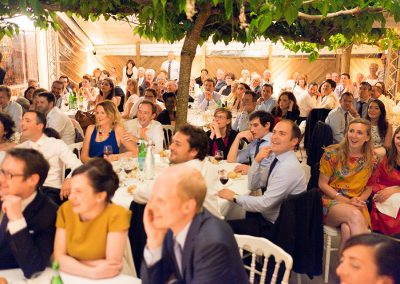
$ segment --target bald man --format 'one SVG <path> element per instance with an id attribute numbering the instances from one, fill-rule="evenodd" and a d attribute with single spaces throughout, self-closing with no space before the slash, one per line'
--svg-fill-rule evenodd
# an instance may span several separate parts
<path id="1" fill-rule="evenodd" d="M 232 231 L 226 223 L 209 213 L 203 206 L 207 189 L 205 181 L 200 172 L 186 165 L 174 165 L 163 172 L 157 179 L 154 184 L 151 197 L 144 212 L 144 224 L 147 236 L 147 243 L 144 254 L 144 262 L 142 263 L 141 276 L 143 283 L 165 283 L 174 278 L 179 283 L 249 283 Z"/>

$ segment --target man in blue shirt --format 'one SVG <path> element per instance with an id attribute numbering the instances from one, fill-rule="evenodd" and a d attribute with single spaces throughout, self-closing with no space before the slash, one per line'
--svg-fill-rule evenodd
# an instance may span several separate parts
<path id="1" fill-rule="evenodd" d="M 247 174 L 249 168 L 256 155 L 262 148 L 266 146 L 270 146 L 270 142 L 271 132 L 274 126 L 274 119 L 272 115 L 264 111 L 256 111 L 250 115 L 250 130 L 246 130 L 239 133 L 232 144 L 227 157 L 227 161 L 232 163 L 233 162 L 241 163 L 242 165 L 237 166 L 235 169 L 236 172 L 240 172 L 243 174 Z M 246 139 L 249 144 L 245 149 L 239 150 L 239 146 L 242 139 Z M 269 159 L 265 159 L 262 163 L 263 167 L 268 165 L 273 161 L 273 157 Z"/>
<path id="2" fill-rule="evenodd" d="M 249 184 L 258 184 L 267 188 L 262 196 L 238 195 L 230 189 L 223 189 L 219 191 L 218 196 L 236 203 L 241 206 L 247 211 L 245 220 L 228 221 L 236 234 L 244 234 L 268 238 L 271 236 L 273 224 L 277 219 L 282 202 L 290 195 L 295 195 L 304 192 L 307 186 L 304 172 L 293 150 L 299 142 L 301 133 L 299 128 L 293 121 L 287 120 L 282 120 L 274 127 L 270 147 L 264 147 L 258 154 L 255 159 L 249 173 Z M 265 158 L 269 158 L 272 153 L 275 154 L 275 158 L 269 167 L 260 167 L 259 163 Z M 250 189 L 257 189 L 251 187 L 250 185 Z"/>
<path id="3" fill-rule="evenodd" d="M 276 98 L 272 97 L 273 91 L 273 87 L 272 85 L 267 83 L 262 86 L 261 95 L 261 96 L 258 101 L 259 104 L 257 105 L 256 109 L 259 110 L 263 110 L 267 112 L 271 112 L 275 106 L 276 106 L 277 102 Z"/>

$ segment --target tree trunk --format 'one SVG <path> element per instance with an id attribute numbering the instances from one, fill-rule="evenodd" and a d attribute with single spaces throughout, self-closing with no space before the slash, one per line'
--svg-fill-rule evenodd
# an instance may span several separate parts
<path id="1" fill-rule="evenodd" d="M 185 38 L 181 52 L 180 70 L 179 77 L 179 85 L 177 97 L 177 108 L 176 129 L 187 122 L 187 114 L 189 94 L 190 77 L 191 73 L 192 65 L 196 52 L 197 47 L 200 39 L 201 32 L 211 13 L 211 3 L 205 3 L 200 6 L 198 10 L 199 12 L 196 18 L 193 26 L 191 30 L 188 30 Z"/>
<path id="2" fill-rule="evenodd" d="M 353 44 L 351 44 L 343 50 L 341 58 L 341 64 L 340 73 L 346 73 L 350 74 L 350 63 L 352 51 Z"/>

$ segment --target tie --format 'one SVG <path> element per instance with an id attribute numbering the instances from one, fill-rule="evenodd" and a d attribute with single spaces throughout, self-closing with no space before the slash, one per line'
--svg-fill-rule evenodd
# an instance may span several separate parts
<path id="1" fill-rule="evenodd" d="M 0 228 L 0 243 L 3 242 L 3 241 L 6 236 L 6 232 L 7 234 L 6 229 L 7 231 L 8 218 L 6 214 L 4 212 L 3 217 L 1 221 Z"/>
<path id="2" fill-rule="evenodd" d="M 255 152 L 254 157 L 255 158 L 259 152 L 260 145 L 266 140 L 262 139 L 259 139 L 261 140 L 258 140 L 256 144 L 256 148 Z"/>
<path id="3" fill-rule="evenodd" d="M 176 260 L 179 270 L 179 271 L 182 276 L 182 257 L 183 251 L 181 246 L 175 238 L 174 243 L 174 252 Z"/>
<path id="4" fill-rule="evenodd" d="M 264 193 L 267 189 L 270 176 L 275 166 L 278 161 L 278 160 L 276 157 L 271 164 L 268 174 L 265 188 L 262 188 L 262 193 Z"/>
<path id="5" fill-rule="evenodd" d="M 361 102 L 360 100 L 359 105 L 358 113 L 362 119 L 363 116 L 363 106 L 365 103 L 366 102 Z"/>
<path id="6" fill-rule="evenodd" d="M 147 140 L 147 134 L 146 136 L 147 128 L 145 127 L 143 128 L 141 128 L 140 131 L 140 138 L 144 138 L 142 139 Z"/>
<path id="7" fill-rule="evenodd" d="M 344 127 L 345 132 L 346 132 L 348 125 L 348 112 L 346 111 L 344 115 L 345 121 L 345 129 Z"/>
<path id="8" fill-rule="evenodd" d="M 168 66 L 168 80 L 172 79 L 171 78 L 171 63 L 173 62 L 169 61 Z"/>

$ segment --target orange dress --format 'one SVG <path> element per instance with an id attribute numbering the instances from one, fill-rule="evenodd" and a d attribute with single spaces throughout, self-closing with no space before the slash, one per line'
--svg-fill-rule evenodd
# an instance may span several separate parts
<path id="1" fill-rule="evenodd" d="M 365 167 L 366 161 L 364 157 L 354 158 L 349 158 L 347 164 L 343 165 L 338 158 L 338 149 L 327 148 L 325 151 L 320 161 L 320 172 L 329 178 L 329 185 L 344 196 L 349 198 L 358 197 L 363 193 L 366 187 L 368 180 L 372 173 L 373 169 Z M 330 208 L 340 202 L 333 199 L 322 193 L 323 211 L 324 217 L 328 214 Z M 364 207 L 362 212 L 369 225 L 371 224 L 367 206 Z M 374 157 L 373 168 L 377 163 L 377 158 Z"/>

